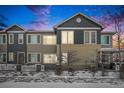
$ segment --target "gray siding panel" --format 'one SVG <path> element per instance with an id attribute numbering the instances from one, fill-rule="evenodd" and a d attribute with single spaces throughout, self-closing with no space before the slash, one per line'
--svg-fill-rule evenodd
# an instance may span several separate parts
<path id="1" fill-rule="evenodd" d="M 83 44 L 84 42 L 84 31 L 78 30 L 74 32 L 74 44 Z"/>
<path id="2" fill-rule="evenodd" d="M 97 44 L 101 44 L 101 31 L 97 31 Z"/>
<path id="3" fill-rule="evenodd" d="M 61 44 L 61 31 L 57 31 L 57 44 Z"/>
<path id="4" fill-rule="evenodd" d="M 97 24 L 85 17 L 79 14 L 80 15 L 78 15 L 74 17 L 62 24 L 57 27 L 101 27 L 101 26 Z M 76 20 L 77 18 L 81 18 L 82 21 L 79 23 L 78 24 Z"/>
<path id="5" fill-rule="evenodd" d="M 26 41 L 26 38 L 24 34 L 24 38 L 22 39 L 24 39 L 24 43 L 22 44 L 18 44 L 18 34 L 16 33 L 14 33 L 14 44 L 8 44 L 7 49 L 8 53 L 11 52 L 15 53 L 14 54 L 14 61 L 12 62 L 8 61 L 8 63 L 9 63 L 13 64 L 11 63 L 16 64 L 17 62 L 17 53 L 20 52 L 24 52 L 25 54 L 26 48 L 26 43 L 25 45 Z M 8 56 L 9 58 L 9 53 Z M 9 40 L 8 39 L 8 41 L 9 41 Z M 25 59 L 26 59 L 26 58 L 25 57 Z"/>

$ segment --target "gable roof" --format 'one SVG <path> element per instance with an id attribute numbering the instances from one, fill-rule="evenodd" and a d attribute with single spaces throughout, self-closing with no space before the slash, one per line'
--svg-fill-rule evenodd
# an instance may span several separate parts
<path id="1" fill-rule="evenodd" d="M 104 28 L 103 25 L 97 22 L 93 19 L 79 12 L 79 13 L 76 14 L 65 20 L 54 26 L 54 28 L 56 28 L 61 25 L 68 21 L 76 16 L 80 15 L 88 19 L 98 25 L 102 27 L 103 28 Z"/>
<path id="2" fill-rule="evenodd" d="M 17 31 L 15 30 L 21 31 L 25 31 L 25 29 L 20 26 L 16 24 L 14 24 L 4 29 L 4 31 L 9 31 L 9 30 L 16 27 L 18 29 L 14 30 L 14 28 L 13 31 Z"/>

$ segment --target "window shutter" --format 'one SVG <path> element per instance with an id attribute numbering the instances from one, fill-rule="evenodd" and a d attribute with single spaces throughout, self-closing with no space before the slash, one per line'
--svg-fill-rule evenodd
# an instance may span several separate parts
<path id="1" fill-rule="evenodd" d="M 28 35 L 28 43 L 31 43 L 31 37 L 32 36 Z"/>
<path id="2" fill-rule="evenodd" d="M 6 54 L 3 54 L 3 62 L 6 62 Z"/>
<path id="3" fill-rule="evenodd" d="M 37 43 L 40 43 L 40 35 L 37 35 Z"/>
<path id="4" fill-rule="evenodd" d="M 31 62 L 31 54 L 28 54 L 28 62 Z"/>
<path id="5" fill-rule="evenodd" d="M 40 54 L 38 54 L 37 57 L 37 61 L 40 62 Z"/>
<path id="6" fill-rule="evenodd" d="M 6 37 L 7 36 L 3 35 L 3 43 L 6 43 Z"/>

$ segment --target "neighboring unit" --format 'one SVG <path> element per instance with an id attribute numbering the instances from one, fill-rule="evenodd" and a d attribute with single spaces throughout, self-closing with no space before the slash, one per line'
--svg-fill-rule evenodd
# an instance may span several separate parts
<path id="1" fill-rule="evenodd" d="M 15 64 L 16 70 L 20 70 L 31 71 L 30 69 L 33 69 L 37 71 L 41 71 L 41 69 L 55 69 L 57 65 L 61 65 L 66 69 L 67 66 L 71 66 L 75 68 L 76 69 L 81 69 L 87 65 L 91 65 L 93 60 L 96 61 L 102 62 L 101 57 L 106 57 L 102 55 L 105 53 L 104 49 L 108 49 L 107 54 L 108 53 L 109 55 L 109 51 L 114 48 L 112 48 L 112 36 L 116 33 L 114 32 L 102 32 L 103 28 L 103 26 L 97 22 L 90 18 L 80 13 L 78 13 L 70 18 L 54 26 L 53 31 L 36 31 L 26 30 L 21 27 L 17 25 L 13 25 L 4 30 L 0 31 L 0 62 L 1 66 L 11 64 L 9 65 Z M 109 58 L 110 61 L 113 58 Z"/>

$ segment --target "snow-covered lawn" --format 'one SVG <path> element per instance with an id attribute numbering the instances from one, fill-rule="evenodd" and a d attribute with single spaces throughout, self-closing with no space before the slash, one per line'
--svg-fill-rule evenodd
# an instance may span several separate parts
<path id="1" fill-rule="evenodd" d="M 74 72 L 73 76 L 70 76 L 67 71 L 64 71 L 62 75 L 60 76 L 54 75 L 56 74 L 52 71 L 47 71 L 45 72 L 22 72 L 24 73 L 16 72 L 1 72 L 0 75 L 0 87 L 38 87 L 36 88 L 43 87 L 60 87 L 60 88 L 62 87 L 66 88 L 67 87 L 99 87 L 107 87 L 105 88 L 114 87 L 124 87 L 124 80 L 120 80 L 119 77 L 119 73 L 117 72 L 111 72 L 113 71 L 107 72 L 106 71 L 105 76 L 102 76 L 102 72 L 100 71 L 96 72 L 94 76 L 93 73 L 89 71 L 78 71 Z"/>

